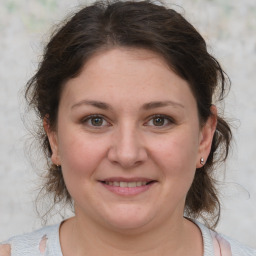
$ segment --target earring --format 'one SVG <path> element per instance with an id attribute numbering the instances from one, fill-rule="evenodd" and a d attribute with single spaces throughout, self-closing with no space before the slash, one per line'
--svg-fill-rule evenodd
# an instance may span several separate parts
<path id="1" fill-rule="evenodd" d="M 203 165 L 204 165 L 204 158 L 202 156 L 200 159 L 200 164 Z"/>

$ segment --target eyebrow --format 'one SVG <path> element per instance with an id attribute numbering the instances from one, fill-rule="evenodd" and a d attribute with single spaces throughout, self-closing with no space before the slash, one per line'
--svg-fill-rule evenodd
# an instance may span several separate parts
<path id="1" fill-rule="evenodd" d="M 112 107 L 108 104 L 103 102 L 91 100 L 83 100 L 73 105 L 71 108 L 72 109 L 76 108 L 83 105 L 90 105 L 96 107 L 100 109 L 107 110 L 112 109 Z"/>
<path id="2" fill-rule="evenodd" d="M 185 108 L 183 107 L 185 106 L 177 102 L 171 101 L 154 101 L 152 102 L 146 103 L 142 105 L 142 109 L 144 110 L 148 110 L 162 107 L 169 106 Z M 79 102 L 73 105 L 72 105 L 71 109 L 73 109 L 79 107 L 83 105 L 90 105 L 100 109 L 107 110 L 112 110 L 113 108 L 108 104 L 103 102 L 91 100 L 83 100 Z"/>
<path id="3" fill-rule="evenodd" d="M 147 110 L 168 106 L 179 107 L 184 108 L 184 105 L 181 104 L 177 102 L 171 101 L 156 101 L 148 103 L 147 103 L 142 106 L 142 109 Z"/>

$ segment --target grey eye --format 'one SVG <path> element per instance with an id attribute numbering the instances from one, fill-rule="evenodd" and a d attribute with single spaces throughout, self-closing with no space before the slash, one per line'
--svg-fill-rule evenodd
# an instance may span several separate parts
<path id="1" fill-rule="evenodd" d="M 90 123 L 91 121 L 91 125 L 96 126 L 102 126 L 102 125 L 104 121 L 102 117 L 92 117 Z"/>
<path id="2" fill-rule="evenodd" d="M 163 126 L 165 123 L 165 118 L 161 117 L 155 117 L 157 118 L 153 118 L 152 122 L 153 120 L 153 125 L 158 126 Z"/>
<path id="3" fill-rule="evenodd" d="M 111 125 L 106 119 L 105 117 L 97 114 L 93 115 L 90 115 L 85 118 L 82 121 L 81 119 L 82 124 L 88 127 L 93 128 L 102 128 L 107 127 Z"/>
<path id="4" fill-rule="evenodd" d="M 152 116 L 150 120 L 146 123 L 147 126 L 156 127 L 166 127 L 171 125 L 175 123 L 174 122 L 172 118 L 168 116 L 164 115 L 155 115 L 153 116 Z"/>

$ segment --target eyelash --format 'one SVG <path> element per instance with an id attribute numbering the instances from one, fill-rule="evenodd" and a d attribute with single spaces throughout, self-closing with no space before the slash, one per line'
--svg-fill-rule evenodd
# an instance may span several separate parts
<path id="1" fill-rule="evenodd" d="M 157 114 L 149 117 L 147 122 L 143 125 L 145 126 L 149 126 L 158 127 L 160 128 L 168 126 L 175 123 L 173 119 L 170 117 L 165 115 L 159 114 Z M 108 126 L 112 126 L 111 125 L 106 119 L 103 115 L 97 114 L 92 114 L 94 115 L 90 115 L 83 119 L 82 122 L 83 124 L 87 124 L 92 127 L 95 128 L 99 128 Z M 102 122 L 106 122 L 108 124 L 103 125 L 99 125 L 99 126 L 91 124 L 88 123 L 94 119 L 92 118 L 98 118 L 102 120 Z M 155 125 L 148 125 L 150 124 L 147 124 L 157 118 L 164 119 L 164 124 L 159 126 Z M 168 123 L 165 122 L 167 121 Z"/>
<path id="2" fill-rule="evenodd" d="M 175 123 L 173 119 L 173 118 L 170 117 L 170 116 L 159 114 L 151 116 L 147 122 L 148 124 L 151 121 L 152 121 L 157 118 L 159 118 L 164 119 L 164 123 L 165 121 L 169 122 L 166 124 L 165 122 L 164 125 L 159 126 L 155 125 L 147 125 L 146 123 L 145 127 L 146 126 L 161 127 L 160 128 L 168 126 Z"/>
<path id="3" fill-rule="evenodd" d="M 107 119 L 103 116 L 98 114 L 92 114 L 94 115 L 90 115 L 83 119 L 82 122 L 83 124 L 87 123 L 90 126 L 96 128 L 104 127 L 106 126 L 110 126 L 109 122 L 105 120 Z M 100 125 L 100 126 L 89 124 L 90 119 L 92 122 L 93 118 L 97 119 L 96 118 L 102 119 L 103 122 L 107 122 L 107 125 L 102 125 L 104 126 Z"/>

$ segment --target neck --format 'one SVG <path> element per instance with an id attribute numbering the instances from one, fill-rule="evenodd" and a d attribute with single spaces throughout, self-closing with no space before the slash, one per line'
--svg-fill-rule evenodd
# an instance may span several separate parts
<path id="1" fill-rule="evenodd" d="M 139 230 L 115 230 L 100 226 L 93 222 L 85 219 L 78 215 L 65 222 L 63 226 L 63 233 L 69 234 L 68 239 L 61 244 L 64 246 L 70 244 L 70 248 L 67 246 L 62 250 L 70 253 L 63 253 L 64 256 L 75 255 L 75 256 L 86 255 L 94 256 L 95 255 L 103 255 L 107 256 L 112 255 L 127 256 L 134 255 L 146 256 L 167 255 L 193 255 L 190 249 L 197 251 L 196 255 L 202 255 L 202 252 L 198 253 L 198 245 L 193 238 L 193 236 L 198 238 L 198 233 L 200 233 L 197 227 L 197 232 L 195 232 L 195 225 L 182 217 L 178 218 L 170 218 L 169 222 L 162 225 L 155 225 L 155 227 L 143 227 Z M 199 234 L 200 238 L 200 250 L 202 246 L 201 234 Z M 74 255 L 74 248 L 77 248 L 77 253 Z"/>

